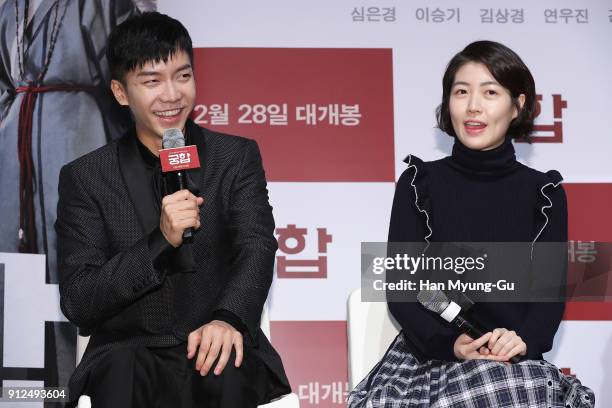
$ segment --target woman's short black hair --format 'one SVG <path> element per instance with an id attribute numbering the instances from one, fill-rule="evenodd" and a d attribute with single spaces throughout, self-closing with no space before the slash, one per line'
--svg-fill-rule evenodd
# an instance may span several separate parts
<path id="1" fill-rule="evenodd" d="M 186 29 L 179 21 L 168 16 L 157 12 L 148 12 L 132 17 L 115 27 L 109 35 L 107 48 L 106 52 L 111 78 L 124 82 L 125 74 L 137 68 L 142 68 L 147 62 L 167 62 L 169 58 L 178 52 L 183 51 L 188 54 L 191 63 L 193 66 L 193 52 L 191 39 Z"/>
<path id="2" fill-rule="evenodd" d="M 438 126 L 441 130 L 452 136 L 456 136 L 451 119 L 449 105 L 451 90 L 457 71 L 467 63 L 473 62 L 485 65 L 494 78 L 505 88 L 509 90 L 512 100 L 518 111 L 518 116 L 511 122 L 507 132 L 508 136 L 529 141 L 529 136 L 533 129 L 533 125 L 536 103 L 535 83 L 531 73 L 519 56 L 509 48 L 499 43 L 491 41 L 477 41 L 470 44 L 452 58 L 448 64 L 443 77 L 443 89 L 442 102 L 436 111 Z M 525 101 L 522 110 L 518 100 L 520 94 L 525 94 Z"/>

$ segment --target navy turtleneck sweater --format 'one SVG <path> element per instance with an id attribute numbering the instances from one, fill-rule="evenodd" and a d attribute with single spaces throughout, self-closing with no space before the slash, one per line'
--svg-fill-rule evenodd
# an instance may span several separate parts
<path id="1" fill-rule="evenodd" d="M 404 162 L 409 164 L 397 183 L 389 230 L 388 242 L 423 242 L 426 236 L 430 241 L 445 242 L 532 242 L 537 238 L 537 242 L 567 242 L 567 204 L 559 173 L 555 171 L 542 173 L 517 162 L 511 139 L 506 139 L 502 145 L 489 151 L 470 150 L 456 139 L 451 156 L 433 162 L 423 162 L 415 156 L 408 156 Z M 542 359 L 542 354 L 550 350 L 564 311 L 564 303 L 498 303 L 477 303 L 470 312 L 487 327 L 515 330 L 527 345 L 527 359 Z M 402 327 L 406 341 L 413 354 L 421 361 L 431 359 L 454 361 L 453 344 L 459 334 L 439 317 L 416 303 L 389 303 L 389 310 Z M 559 274 L 566 274 L 565 268 L 560 269 Z M 427 212 L 429 219 L 418 208 Z"/>

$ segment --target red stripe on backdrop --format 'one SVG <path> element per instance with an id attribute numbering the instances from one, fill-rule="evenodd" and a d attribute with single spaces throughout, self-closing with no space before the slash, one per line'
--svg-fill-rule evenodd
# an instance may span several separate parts
<path id="1" fill-rule="evenodd" d="M 261 149 L 268 181 L 303 181 L 394 182 L 394 136 L 392 50 L 388 49 L 318 49 L 296 48 L 199 48 L 194 50 L 194 61 L 197 91 L 197 99 L 193 117 L 201 125 L 221 132 L 235 134 L 256 139 Z"/>
<path id="2" fill-rule="evenodd" d="M 568 183 L 564 185 L 568 199 L 569 223 L 569 239 L 576 241 L 589 241 L 612 242 L 612 183 Z M 612 302 L 568 302 L 564 319 L 569 320 L 612 320 Z M 606 276 L 598 276 L 598 284 L 608 288 L 608 294 L 612 293 L 612 278 L 610 273 Z"/>
<path id="3" fill-rule="evenodd" d="M 569 240 L 612 242 L 612 183 L 565 183 L 564 187 L 566 191 L 568 200 L 569 222 Z"/>
<path id="4" fill-rule="evenodd" d="M 612 302 L 567 302 L 566 309 L 563 319 L 566 320 L 586 320 L 590 321 L 599 320 L 612 320 Z"/>
<path id="5" fill-rule="evenodd" d="M 314 407 L 346 407 L 345 399 L 348 391 L 348 359 L 347 330 L 346 321 L 271 321 L 271 334 L 272 342 L 282 358 L 284 366 L 294 392 L 299 395 L 301 408 Z"/>

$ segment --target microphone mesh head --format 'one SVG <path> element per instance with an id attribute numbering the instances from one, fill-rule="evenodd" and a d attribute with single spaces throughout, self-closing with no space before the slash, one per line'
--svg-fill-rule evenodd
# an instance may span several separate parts
<path id="1" fill-rule="evenodd" d="M 181 130 L 174 128 L 164 130 L 162 145 L 164 149 L 181 147 L 185 147 L 185 140 Z"/>
<path id="2" fill-rule="evenodd" d="M 449 300 L 445 294 L 440 290 L 421 290 L 417 295 L 417 299 L 424 307 L 433 312 L 440 314 L 449 306 Z"/>

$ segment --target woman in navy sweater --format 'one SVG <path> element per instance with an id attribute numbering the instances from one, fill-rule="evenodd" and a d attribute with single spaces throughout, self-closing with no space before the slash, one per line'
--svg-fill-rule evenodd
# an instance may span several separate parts
<path id="1" fill-rule="evenodd" d="M 480 40 L 469 45 L 449 62 L 443 78 L 443 98 L 437 114 L 439 128 L 455 139 L 451 156 L 433 162 L 424 162 L 412 155 L 406 158 L 407 167 L 397 183 L 389 231 L 389 242 L 526 242 L 567 242 L 567 205 L 560 174 L 554 170 L 543 174 L 516 161 L 512 139 L 528 139 L 533 127 L 536 98 L 533 77 L 519 56 L 502 44 Z M 470 312 L 485 326 L 493 329 L 477 339 L 459 333 L 440 317 L 417 303 L 389 302 L 389 309 L 403 329 L 382 359 L 349 396 L 349 407 L 594 407 L 594 394 L 574 378 L 563 374 L 555 366 L 543 360 L 542 354 L 550 350 L 564 311 L 564 302 L 547 302 L 477 303 Z M 515 355 L 523 360 L 516 364 L 508 363 Z M 567 272 L 564 266 L 559 271 L 560 276 Z"/>

